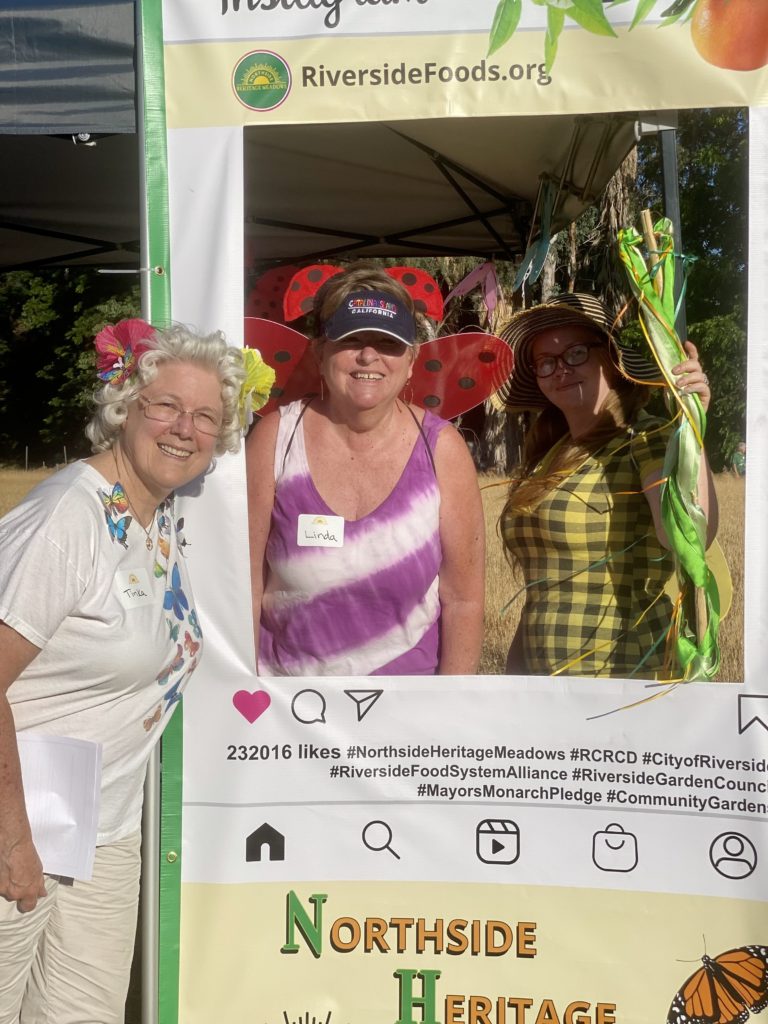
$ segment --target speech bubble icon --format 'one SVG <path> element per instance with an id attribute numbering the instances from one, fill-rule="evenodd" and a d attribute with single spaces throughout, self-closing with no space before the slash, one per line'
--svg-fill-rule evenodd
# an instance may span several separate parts
<path id="1" fill-rule="evenodd" d="M 305 689 L 297 692 L 292 701 L 291 708 L 294 717 L 303 724 L 325 723 L 326 702 L 322 694 L 314 689 Z"/>

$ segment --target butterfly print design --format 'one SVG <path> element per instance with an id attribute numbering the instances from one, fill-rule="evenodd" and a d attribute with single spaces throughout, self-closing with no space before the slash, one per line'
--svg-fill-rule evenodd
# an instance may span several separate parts
<path id="1" fill-rule="evenodd" d="M 196 654 L 200 647 L 200 643 L 193 640 L 192 637 L 188 631 L 185 631 L 184 646 L 188 654 L 193 658 Z"/>
<path id="2" fill-rule="evenodd" d="M 176 523 L 177 543 L 180 551 L 184 554 L 184 549 L 189 543 L 184 537 L 183 532 L 185 520 L 184 517 L 180 517 Z"/>
<path id="3" fill-rule="evenodd" d="M 163 512 L 159 512 L 157 518 L 158 528 L 160 535 L 166 537 L 170 536 L 171 521 L 168 515 Z"/>
<path id="4" fill-rule="evenodd" d="M 143 724 L 145 731 L 149 732 L 156 723 L 160 721 L 162 710 L 161 704 L 160 706 L 159 704 L 151 716 L 145 719 Z"/>
<path id="5" fill-rule="evenodd" d="M 171 576 L 171 586 L 166 590 L 164 600 L 164 609 L 169 611 L 172 610 L 176 618 L 183 621 L 185 616 L 185 612 L 189 610 L 189 605 L 188 600 L 181 586 L 180 575 L 178 563 L 174 563 L 174 565 Z"/>
<path id="6" fill-rule="evenodd" d="M 713 958 L 705 955 L 702 959 L 703 966 L 688 978 L 672 1002 L 666 1024 L 746 1024 L 750 1015 L 760 1013 L 768 1004 L 768 946 L 745 946 L 726 951 Z"/>
<path id="7" fill-rule="evenodd" d="M 167 713 L 172 708 L 174 704 L 180 701 L 183 694 L 181 693 L 180 688 L 186 676 L 186 674 L 178 680 L 173 685 L 163 696 L 163 698 L 166 703 L 164 713 Z"/>
<path id="8" fill-rule="evenodd" d="M 160 672 L 156 678 L 156 682 L 161 686 L 166 685 L 170 677 L 175 673 L 181 670 L 184 666 L 184 658 L 182 644 L 177 642 L 177 648 L 176 653 L 172 661 Z"/>
<path id="9" fill-rule="evenodd" d="M 194 607 L 189 613 L 188 620 L 194 635 L 198 639 L 203 635 L 199 623 Z"/>
<path id="10" fill-rule="evenodd" d="M 118 520 L 113 520 L 110 516 L 109 512 L 105 512 L 105 517 L 110 536 L 113 542 L 118 541 L 124 548 L 128 549 L 127 538 L 127 532 L 132 520 L 132 516 L 125 516 Z"/>
<path id="11" fill-rule="evenodd" d="M 110 492 L 100 488 L 98 491 L 99 496 L 106 511 L 111 517 L 124 515 L 128 510 L 129 506 L 125 492 L 121 483 L 117 481 Z"/>

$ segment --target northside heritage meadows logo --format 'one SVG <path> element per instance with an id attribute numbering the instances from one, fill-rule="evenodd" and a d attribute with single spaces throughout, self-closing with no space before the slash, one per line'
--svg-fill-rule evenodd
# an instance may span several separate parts
<path id="1" fill-rule="evenodd" d="M 269 111 L 279 106 L 287 97 L 291 89 L 292 77 L 288 64 L 275 52 L 264 50 L 250 51 L 239 60 L 234 70 L 232 78 L 233 88 L 238 99 L 242 104 L 250 109 L 260 111 Z"/>

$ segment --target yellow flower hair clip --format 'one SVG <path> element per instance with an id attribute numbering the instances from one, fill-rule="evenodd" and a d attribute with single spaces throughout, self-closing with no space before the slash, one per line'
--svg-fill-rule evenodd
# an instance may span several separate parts
<path id="1" fill-rule="evenodd" d="M 245 431 L 252 421 L 254 413 L 263 407 L 269 400 L 272 388 L 275 382 L 275 370 L 266 364 L 258 351 L 251 348 L 244 348 L 242 352 L 245 378 L 241 388 L 238 405 L 241 428 Z"/>

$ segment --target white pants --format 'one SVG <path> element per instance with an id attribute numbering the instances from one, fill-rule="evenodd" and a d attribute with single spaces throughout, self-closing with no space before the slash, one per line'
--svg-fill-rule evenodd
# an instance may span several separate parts
<path id="1" fill-rule="evenodd" d="M 0 898 L 0 1024 L 122 1024 L 133 952 L 138 905 L 140 866 L 140 833 L 113 844 L 97 847 L 92 880 L 68 884 L 46 875 L 47 896 L 39 901 L 34 911 L 21 914 L 16 905 Z"/>

